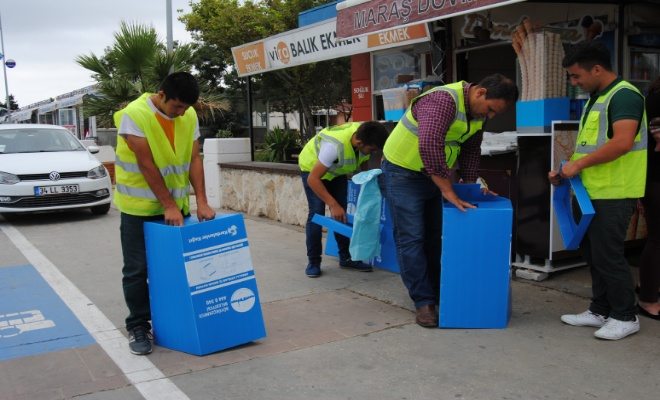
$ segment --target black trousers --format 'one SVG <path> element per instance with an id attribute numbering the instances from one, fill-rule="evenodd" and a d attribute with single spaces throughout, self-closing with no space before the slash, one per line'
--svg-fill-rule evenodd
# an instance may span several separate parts
<path id="1" fill-rule="evenodd" d="M 615 199 L 611 200 L 592 200 L 595 213 L 581 246 L 582 252 L 590 268 L 592 279 L 592 298 L 589 310 L 597 314 L 608 316 L 621 321 L 630 321 L 635 319 L 636 313 L 636 301 L 632 273 L 625 257 L 624 246 L 626 232 L 637 203 L 637 199 Z"/>
<path id="2" fill-rule="evenodd" d="M 125 301 L 130 313 L 125 321 L 127 331 L 139 326 L 143 326 L 150 330 L 150 322 L 151 318 L 148 285 L 146 251 L 143 224 L 148 221 L 162 220 L 164 216 L 144 217 L 121 213 L 120 224 L 120 236 L 123 256 L 122 283 Z"/>

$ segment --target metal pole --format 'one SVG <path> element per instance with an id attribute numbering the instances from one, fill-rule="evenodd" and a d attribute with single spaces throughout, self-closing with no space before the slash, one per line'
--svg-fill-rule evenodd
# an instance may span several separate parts
<path id="1" fill-rule="evenodd" d="M 7 76 L 5 61 L 6 60 L 6 56 L 4 48 L 4 40 L 2 28 L 1 13 L 0 14 L 0 37 L 1 51 L 3 55 L 2 63 L 4 75 L 4 81 L 6 93 L 6 106 L 8 115 L 11 111 L 9 99 L 9 94 Z"/>
<path id="2" fill-rule="evenodd" d="M 173 35 L 172 16 L 173 18 L 172 11 L 172 0 L 166 0 L 167 26 L 167 53 L 171 53 L 173 49 Z"/>
<path id="3" fill-rule="evenodd" d="M 247 78 L 247 104 L 248 120 L 249 128 L 248 128 L 250 140 L 251 154 L 251 161 L 254 161 L 255 140 L 254 135 L 253 119 L 252 114 L 253 114 L 252 99 L 252 91 L 251 78 L 249 75 Z"/>
<path id="4" fill-rule="evenodd" d="M 172 23 L 173 25 L 172 18 L 172 0 L 166 0 L 166 17 L 167 23 L 166 21 L 167 29 L 167 51 L 168 55 L 171 55 L 173 51 L 173 28 Z M 174 65 L 171 65 L 169 72 L 170 74 L 174 72 Z"/>

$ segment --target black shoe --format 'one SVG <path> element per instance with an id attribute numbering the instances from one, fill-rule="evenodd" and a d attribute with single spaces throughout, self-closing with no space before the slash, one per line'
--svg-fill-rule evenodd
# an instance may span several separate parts
<path id="1" fill-rule="evenodd" d="M 365 272 L 370 272 L 373 270 L 372 266 L 368 264 L 364 264 L 363 262 L 359 261 L 355 261 L 349 258 L 349 259 L 344 260 L 340 260 L 339 263 L 340 267 L 346 269 L 351 269 L 356 271 Z"/>
<path id="2" fill-rule="evenodd" d="M 638 313 L 643 316 L 656 320 L 660 320 L 660 315 L 658 315 L 652 314 L 645 309 L 640 305 L 639 304 L 637 305 L 638 309 Z"/>
<path id="3" fill-rule="evenodd" d="M 151 342 L 153 338 L 151 332 L 147 328 L 142 326 L 139 326 L 129 331 L 129 338 L 128 336 L 130 352 L 137 355 L 144 355 L 148 354 L 152 352 L 152 344 Z"/>

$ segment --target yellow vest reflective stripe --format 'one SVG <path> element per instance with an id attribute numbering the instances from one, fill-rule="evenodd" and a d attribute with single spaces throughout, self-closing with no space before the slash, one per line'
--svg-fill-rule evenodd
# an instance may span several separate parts
<path id="1" fill-rule="evenodd" d="M 612 161 L 587 168 L 581 172 L 580 177 L 591 199 L 610 199 L 639 198 L 644 196 L 646 176 L 647 149 L 647 134 L 646 113 L 644 112 L 632 149 L 627 153 Z M 641 94 L 636 87 L 625 81 L 621 81 L 607 92 L 600 95 L 596 100 L 588 113 L 581 118 L 579 132 L 576 141 L 576 149 L 570 160 L 577 160 L 595 151 L 607 143 L 609 104 L 615 93 L 622 89 L 627 88 Z"/>
<path id="2" fill-rule="evenodd" d="M 338 176 L 345 175 L 355 172 L 362 163 L 369 159 L 369 155 L 360 154 L 357 160 L 351 141 L 352 137 L 362 123 L 356 122 L 350 122 L 344 124 L 323 129 L 311 139 L 307 143 L 304 147 L 299 156 L 299 165 L 302 172 L 310 172 L 318 160 L 318 156 L 322 143 L 329 143 L 334 144 L 337 150 L 337 162 L 330 167 L 326 173 L 321 178 L 325 180 L 332 180 Z"/>
<path id="3" fill-rule="evenodd" d="M 171 195 L 180 209 L 185 213 L 189 213 L 189 172 L 197 118 L 193 107 L 189 108 L 183 116 L 174 119 L 175 143 L 175 150 L 170 144 L 152 109 L 148 105 L 147 100 L 151 94 L 147 93 L 131 103 L 125 108 L 114 114 L 114 122 L 118 129 L 124 114 L 128 115 L 137 126 L 143 131 L 151 149 L 153 159 Z M 116 183 L 114 197 L 114 201 L 119 210 L 132 215 L 145 216 L 159 215 L 165 213 L 162 205 L 151 190 L 139 168 L 135 154 L 131 151 L 123 137 L 118 134 L 117 141 L 115 171 Z"/>
<path id="4" fill-rule="evenodd" d="M 453 122 L 449 127 L 445 137 L 445 156 L 448 167 L 453 167 L 460 153 L 462 143 L 482 129 L 483 120 L 476 120 L 468 121 L 465 104 L 464 89 L 465 81 L 462 81 L 434 88 L 413 99 L 406 112 L 387 139 L 383 151 L 385 158 L 390 162 L 410 170 L 421 171 L 423 167 L 423 163 L 419 151 L 418 124 L 412 113 L 412 108 L 417 101 L 428 94 L 438 91 L 444 91 L 451 95 L 456 105 L 456 111 Z"/>

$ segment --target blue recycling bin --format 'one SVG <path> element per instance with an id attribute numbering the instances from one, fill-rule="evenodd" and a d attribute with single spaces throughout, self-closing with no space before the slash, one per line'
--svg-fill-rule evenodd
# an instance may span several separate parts
<path id="1" fill-rule="evenodd" d="M 477 205 L 477 209 L 469 209 L 465 212 L 458 210 L 452 203 L 443 202 L 442 250 L 441 263 L 439 324 L 440 328 L 505 328 L 508 324 L 511 312 L 511 274 L 510 259 L 513 213 L 510 200 L 501 196 L 483 195 L 478 185 L 453 185 L 459 198 Z"/>
<path id="2" fill-rule="evenodd" d="M 147 254 L 150 300 L 155 344 L 160 346 L 196 355 L 204 355 L 247 343 L 265 337 L 266 333 L 243 217 L 238 214 L 219 215 L 212 221 L 199 222 L 193 218 L 188 218 L 183 226 L 170 226 L 160 222 L 149 222 L 144 225 Z"/>

